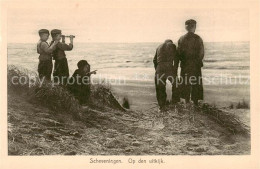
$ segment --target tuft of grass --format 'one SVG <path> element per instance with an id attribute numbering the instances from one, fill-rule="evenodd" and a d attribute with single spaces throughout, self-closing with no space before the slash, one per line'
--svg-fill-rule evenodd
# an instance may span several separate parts
<path id="1" fill-rule="evenodd" d="M 69 92 L 65 87 L 61 86 L 53 86 L 50 84 L 46 84 L 42 86 L 42 87 L 34 89 L 34 92 L 31 92 L 30 96 L 30 100 L 36 101 L 36 102 L 49 108 L 52 110 L 60 112 L 68 112 L 73 114 L 81 112 L 80 111 L 80 105 L 78 100 L 72 95 Z"/>
<path id="2" fill-rule="evenodd" d="M 130 109 L 130 105 L 129 101 L 127 97 L 125 97 L 123 98 L 123 102 L 122 106 L 127 109 Z"/>
<path id="3" fill-rule="evenodd" d="M 35 87 L 39 85 L 39 80 L 38 76 L 36 72 L 30 71 L 27 69 L 13 65 L 8 65 L 7 70 L 7 82 L 8 91 L 21 92 L 25 92 L 29 90 L 31 86 L 32 87 Z M 20 83 L 19 81 L 20 78 Z"/>
<path id="4" fill-rule="evenodd" d="M 126 110 L 120 105 L 120 104 L 116 98 L 114 96 L 111 89 L 111 86 L 108 84 L 100 83 L 102 84 L 96 84 L 91 86 L 90 105 L 95 105 L 93 106 L 101 107 L 101 108 L 105 106 L 119 110 L 124 111 Z"/>
<path id="5" fill-rule="evenodd" d="M 229 107 L 230 109 L 234 109 L 234 104 L 232 102 Z"/>
<path id="6" fill-rule="evenodd" d="M 8 92 L 12 92 L 16 93 L 19 92 L 19 94 L 25 94 L 27 99 L 30 101 L 34 102 L 35 104 L 39 104 L 49 108 L 56 111 L 63 112 L 78 113 L 80 109 L 80 106 L 78 101 L 69 93 L 65 87 L 59 86 L 52 86 L 51 83 L 44 83 L 41 87 L 40 85 L 40 81 L 38 76 L 36 72 L 30 71 L 26 69 L 12 65 L 8 65 L 8 74 L 7 78 L 8 82 Z M 16 82 L 20 82 L 16 79 L 23 79 L 22 83 L 18 83 Z M 15 83 L 13 83 L 15 78 Z"/>
<path id="7" fill-rule="evenodd" d="M 201 111 L 205 114 L 209 115 L 213 120 L 230 130 L 234 134 L 239 133 L 247 135 L 250 135 L 250 127 L 249 127 L 238 119 L 235 115 L 229 112 L 222 110 L 219 109 L 211 105 L 205 103 L 200 106 Z"/>
<path id="8" fill-rule="evenodd" d="M 50 83 L 46 82 L 41 85 L 40 81 L 36 72 L 34 72 L 12 65 L 8 66 L 8 92 L 13 92 L 15 93 L 20 92 L 27 95 L 28 100 L 37 104 L 47 107 L 56 112 L 62 112 L 71 113 L 75 115 L 81 112 L 81 107 L 78 100 L 69 92 L 65 86 L 56 85 L 54 86 Z M 88 106 L 93 106 L 98 107 L 103 109 L 106 107 L 118 110 L 125 111 L 125 110 L 114 96 L 111 90 L 111 85 L 102 83 L 100 84 L 96 84 L 91 86 L 91 93 L 89 101 Z M 23 77 L 23 79 L 33 79 L 33 82 L 29 82 L 21 84 L 19 83 L 15 84 L 11 82 L 14 76 L 17 79 Z"/>
<path id="9" fill-rule="evenodd" d="M 243 101 L 241 102 L 239 101 L 236 107 L 238 109 L 249 109 L 249 105 L 243 98 Z"/>

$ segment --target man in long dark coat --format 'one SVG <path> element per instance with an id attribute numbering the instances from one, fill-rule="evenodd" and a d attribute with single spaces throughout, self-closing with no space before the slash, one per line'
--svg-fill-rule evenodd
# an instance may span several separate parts
<path id="1" fill-rule="evenodd" d="M 155 79 L 156 95 L 160 111 L 164 111 L 165 109 L 166 100 L 167 96 L 166 91 L 166 81 L 167 79 L 171 82 L 172 86 L 172 102 L 174 102 L 175 103 L 179 101 L 179 97 L 177 92 L 176 85 L 177 72 L 179 60 L 178 60 L 176 47 L 173 43 L 172 40 L 167 40 L 157 48 L 156 53 L 153 60 L 154 66 L 156 71 L 155 75 Z"/>
<path id="2" fill-rule="evenodd" d="M 181 98 L 185 99 L 186 103 L 188 103 L 191 99 L 194 103 L 196 105 L 198 104 L 198 100 L 203 100 L 203 91 L 202 78 L 201 67 L 203 67 L 203 63 L 202 61 L 204 57 L 204 47 L 202 39 L 196 33 L 195 35 L 196 25 L 196 21 L 191 19 L 186 21 L 185 24 L 186 29 L 188 32 L 179 39 L 177 51 L 178 51 L 178 56 L 181 62 L 181 75 L 180 84 L 181 82 L 180 90 L 181 94 L 180 95 Z"/>

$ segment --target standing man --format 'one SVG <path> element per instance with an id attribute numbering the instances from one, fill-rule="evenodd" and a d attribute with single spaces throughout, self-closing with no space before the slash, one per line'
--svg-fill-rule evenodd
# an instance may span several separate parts
<path id="1" fill-rule="evenodd" d="M 65 43 L 65 39 L 63 38 L 62 42 L 60 42 L 62 35 L 61 30 L 55 29 L 51 31 L 51 35 L 53 40 L 51 43 L 51 44 L 55 41 L 59 41 L 57 44 L 56 48 L 53 52 L 53 59 L 55 60 L 53 76 L 55 84 L 56 83 L 60 83 L 58 84 L 66 85 L 69 77 L 69 71 L 68 64 L 66 56 L 65 51 L 71 51 L 73 48 L 73 36 L 70 36 L 70 41 L 69 45 Z"/>
<path id="2" fill-rule="evenodd" d="M 40 54 L 39 57 L 39 61 L 38 68 L 39 78 L 44 80 L 51 81 L 52 68 L 53 68 L 52 58 L 51 54 L 55 49 L 58 42 L 56 41 L 50 46 L 47 41 L 49 37 L 49 31 L 46 29 L 40 29 L 39 32 L 40 39 L 38 43 L 37 44 L 37 53 Z"/>
<path id="3" fill-rule="evenodd" d="M 203 91 L 202 78 L 201 67 L 203 66 L 203 62 L 202 61 L 204 57 L 204 47 L 202 39 L 196 33 L 195 35 L 196 25 L 196 21 L 191 19 L 185 22 L 185 27 L 188 32 L 179 39 L 178 44 L 178 50 L 177 48 L 179 60 L 181 61 L 181 80 L 180 78 L 181 87 L 180 85 L 181 98 L 185 99 L 186 103 L 189 103 L 190 99 L 192 100 L 195 105 L 198 105 L 198 100 L 203 100 Z"/>
<path id="4" fill-rule="evenodd" d="M 172 40 L 165 40 L 165 42 L 158 47 L 156 51 L 156 53 L 153 60 L 155 71 L 156 69 L 155 78 L 156 95 L 159 107 L 159 111 L 165 111 L 166 97 L 167 99 L 166 88 L 166 81 L 167 79 L 171 82 L 172 86 L 172 102 L 175 103 L 179 101 L 179 98 L 177 92 L 176 85 L 178 64 L 179 62 L 177 55 L 176 47 L 173 43 Z"/>

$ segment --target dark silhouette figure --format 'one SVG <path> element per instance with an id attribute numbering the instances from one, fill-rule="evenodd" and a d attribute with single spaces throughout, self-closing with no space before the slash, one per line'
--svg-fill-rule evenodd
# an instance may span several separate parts
<path id="1" fill-rule="evenodd" d="M 196 21 L 191 19 L 192 20 L 187 20 L 185 23 L 186 29 L 188 32 L 179 39 L 178 44 L 178 48 L 177 48 L 179 60 L 181 61 L 181 77 L 180 81 L 182 82 L 180 86 L 180 96 L 186 100 L 187 104 L 191 99 L 194 103 L 196 105 L 198 104 L 198 100 L 203 100 L 203 91 L 202 78 L 201 67 L 203 67 L 203 63 L 202 61 L 204 57 L 204 47 L 202 39 L 196 33 L 195 35 L 196 25 Z"/>
<path id="2" fill-rule="evenodd" d="M 172 40 L 167 40 L 157 48 L 156 53 L 153 60 L 154 66 L 156 71 L 155 76 L 156 97 L 161 111 L 164 111 L 165 109 L 167 95 L 166 92 L 166 81 L 167 79 L 171 82 L 172 86 L 172 101 L 174 102 L 178 102 L 179 100 L 178 92 L 176 86 L 177 73 L 178 65 L 178 61 L 176 47 L 173 43 Z"/>

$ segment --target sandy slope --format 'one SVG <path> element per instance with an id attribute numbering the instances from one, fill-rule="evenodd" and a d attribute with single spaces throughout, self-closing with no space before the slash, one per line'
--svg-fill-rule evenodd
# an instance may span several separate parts
<path id="1" fill-rule="evenodd" d="M 107 107 L 99 108 L 95 108 L 83 107 L 83 112 L 78 120 L 74 118 L 67 112 L 54 112 L 44 107 L 28 102 L 25 96 L 8 92 L 8 149 L 9 155 L 55 155 L 59 154 L 70 155 L 182 155 L 195 155 L 240 154 L 250 154 L 250 138 L 239 134 L 235 135 L 226 128 L 221 126 L 210 119 L 199 111 L 191 111 L 195 108 L 185 109 L 180 104 L 176 109 L 172 107 L 168 114 L 158 115 L 156 109 L 152 109 L 144 111 L 129 111 L 125 112 L 112 109 Z"/>

